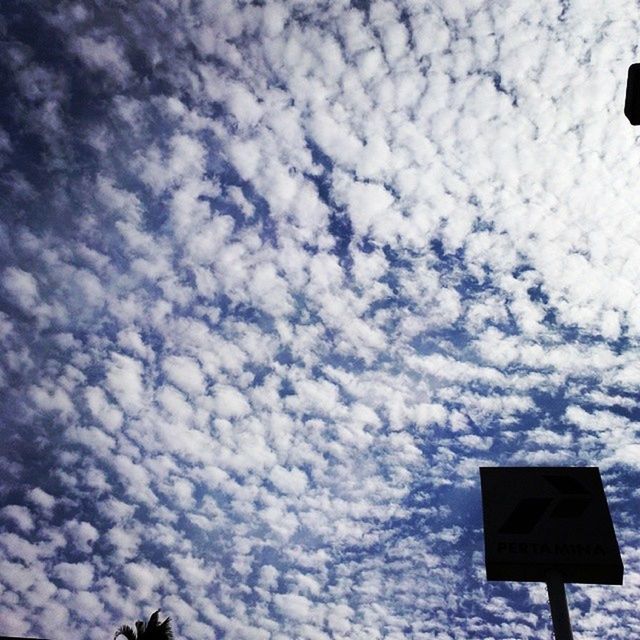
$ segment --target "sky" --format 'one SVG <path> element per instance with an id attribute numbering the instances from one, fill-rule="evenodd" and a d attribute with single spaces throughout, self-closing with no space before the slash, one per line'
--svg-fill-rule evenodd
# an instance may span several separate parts
<path id="1" fill-rule="evenodd" d="M 485 580 L 478 466 L 600 466 L 625 566 L 625 586 L 569 585 L 568 595 L 577 638 L 626 638 L 640 626 L 640 404 L 640 218 L 638 207 L 640 136 L 623 115 L 627 67 L 640 59 L 638 6 L 630 0 L 309 0 L 140 0 L 132 2 L 4 0 L 0 7 L 0 360 L 0 634 L 98 640 L 160 608 L 181 640 L 378 640 L 528 639 L 552 637 L 545 586 L 533 583 L 489 583 Z"/>

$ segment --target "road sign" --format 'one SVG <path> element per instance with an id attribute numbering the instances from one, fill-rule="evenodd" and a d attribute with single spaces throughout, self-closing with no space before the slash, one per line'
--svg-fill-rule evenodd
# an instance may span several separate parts
<path id="1" fill-rule="evenodd" d="M 486 571 L 488 580 L 546 581 L 550 572 L 558 572 L 566 583 L 622 584 L 623 566 L 599 471 L 596 467 L 480 467 L 483 507 Z"/>

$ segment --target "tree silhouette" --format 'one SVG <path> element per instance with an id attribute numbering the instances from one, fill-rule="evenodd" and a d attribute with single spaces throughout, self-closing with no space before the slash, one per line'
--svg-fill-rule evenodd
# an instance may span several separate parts
<path id="1" fill-rule="evenodd" d="M 114 640 L 122 635 L 128 640 L 174 640 L 169 617 L 159 624 L 159 614 L 160 610 L 156 610 L 150 617 L 148 622 L 138 621 L 135 624 L 135 630 L 128 625 L 121 626 L 116 632 L 114 636 Z"/>

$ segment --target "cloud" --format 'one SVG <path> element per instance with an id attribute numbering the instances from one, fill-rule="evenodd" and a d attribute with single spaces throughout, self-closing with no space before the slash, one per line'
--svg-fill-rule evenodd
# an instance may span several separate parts
<path id="1" fill-rule="evenodd" d="M 170 356 L 163 361 L 163 369 L 168 379 L 182 390 L 188 394 L 195 395 L 202 394 L 205 389 L 205 380 L 198 363 L 192 358 L 181 356 Z"/>
<path id="2" fill-rule="evenodd" d="M 63 562 L 57 564 L 54 568 L 54 575 L 67 586 L 73 589 L 80 590 L 88 589 L 92 584 L 94 576 L 94 570 L 92 565 L 88 563 L 71 563 Z"/>
<path id="3" fill-rule="evenodd" d="M 294 469 L 288 470 L 280 466 L 275 466 L 269 475 L 270 479 L 277 488 L 284 493 L 288 493 L 299 494 L 303 493 L 307 485 L 307 477 L 305 473 L 298 469 Z"/>
<path id="4" fill-rule="evenodd" d="M 309 618 L 311 611 L 311 603 L 306 597 L 296 594 L 276 594 L 274 597 L 274 601 L 276 605 L 285 616 L 297 620 L 306 620 Z"/>
<path id="5" fill-rule="evenodd" d="M 16 267 L 8 267 L 3 271 L 2 280 L 2 284 L 4 289 L 7 294 L 18 306 L 22 310 L 29 313 L 33 313 L 39 301 L 38 285 L 36 280 L 32 274 Z"/>
<path id="6" fill-rule="evenodd" d="M 29 491 L 28 495 L 31 502 L 37 506 L 44 510 L 50 510 L 54 506 L 56 501 L 55 497 L 49 494 L 38 487 L 35 487 Z"/>
<path id="7" fill-rule="evenodd" d="M 0 513 L 1 616 L 13 635 L 46 635 L 41 618 L 69 637 L 87 637 L 89 610 L 105 611 L 95 637 L 163 608 L 183 638 L 539 637 L 547 631 L 540 591 L 483 584 L 477 469 L 480 464 L 599 464 L 612 507 L 628 573 L 614 603 L 590 586 L 571 591 L 579 633 L 604 636 L 614 616 L 623 631 L 637 627 L 636 511 L 638 350 L 638 229 L 632 196 L 639 154 L 621 111 L 625 66 L 635 44 L 625 6 L 460 3 L 386 2 L 177 4 L 144 0 L 115 13 L 103 7 L 74 5 L 18 11 L 9 26 L 2 66 L 7 88 L 0 132 L 0 162 L 7 177 L 0 236 L 0 379 L 5 450 L 0 488 L 10 499 Z"/>
<path id="8" fill-rule="evenodd" d="M 86 553 L 90 553 L 94 544 L 99 536 L 99 532 L 94 526 L 87 522 L 79 521 L 74 519 L 68 521 L 65 525 L 65 529 L 71 539 L 72 543 L 77 550 Z"/>
<path id="9" fill-rule="evenodd" d="M 91 70 L 104 72 L 120 83 L 124 83 L 130 76 L 132 71 L 125 54 L 123 45 L 115 37 L 109 36 L 103 39 L 90 36 L 84 36 L 76 39 L 72 44 L 71 48 Z"/>
<path id="10" fill-rule="evenodd" d="M 148 563 L 144 563 L 128 562 L 124 569 L 124 574 L 128 584 L 136 591 L 144 595 L 142 597 L 151 598 L 155 596 L 155 589 L 159 582 L 168 578 L 168 574 L 165 570 L 153 566 Z"/>
<path id="11" fill-rule="evenodd" d="M 108 431 L 113 431 L 119 428 L 123 422 L 123 414 L 119 409 L 110 404 L 103 390 L 99 387 L 94 387 L 88 386 L 85 390 L 85 396 L 89 407 L 93 415 L 104 427 Z"/>
<path id="12" fill-rule="evenodd" d="M 226 385 L 216 387 L 214 406 L 218 415 L 224 418 L 233 418 L 245 416 L 250 412 L 250 406 L 242 394 L 236 388 Z"/>
<path id="13" fill-rule="evenodd" d="M 35 525 L 33 521 L 33 518 L 28 508 L 18 505 L 7 505 L 0 510 L 0 512 L 4 518 L 9 520 L 22 531 L 30 531 L 34 529 Z"/>
<path id="14" fill-rule="evenodd" d="M 135 413 L 142 409 L 144 399 L 144 389 L 142 377 L 143 373 L 143 366 L 138 360 L 119 353 L 113 353 L 107 368 L 106 382 L 107 387 L 125 411 Z"/>

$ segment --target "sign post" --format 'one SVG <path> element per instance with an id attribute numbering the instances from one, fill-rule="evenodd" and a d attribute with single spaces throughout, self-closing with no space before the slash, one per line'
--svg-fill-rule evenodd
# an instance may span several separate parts
<path id="1" fill-rule="evenodd" d="M 560 573 L 556 571 L 549 571 L 546 581 L 555 639 L 558 640 L 573 640 L 573 636 L 571 628 L 569 613 L 565 591 L 564 582 Z"/>
<path id="2" fill-rule="evenodd" d="M 572 635 L 564 583 L 622 584 L 623 566 L 599 471 L 596 467 L 481 467 L 480 471 L 482 491 L 486 571 L 488 580 L 546 582 L 556 640 L 572 640 Z"/>

